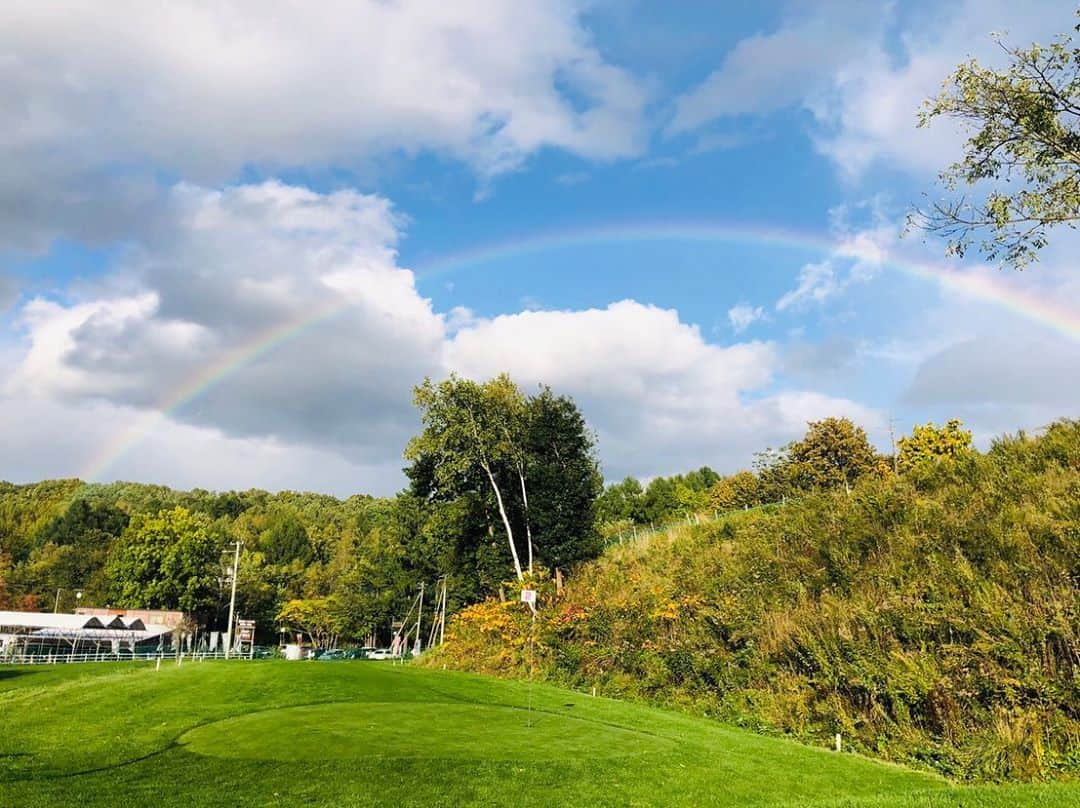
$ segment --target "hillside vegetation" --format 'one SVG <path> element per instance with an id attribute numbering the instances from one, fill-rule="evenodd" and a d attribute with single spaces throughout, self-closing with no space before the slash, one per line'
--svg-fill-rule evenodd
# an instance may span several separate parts
<path id="1" fill-rule="evenodd" d="M 779 732 L 827 744 L 840 731 L 847 747 L 886 759 L 923 765 L 961 779 L 1035 779 L 1076 775 L 1080 759 L 1080 424 L 1063 420 L 1038 437 L 1015 436 L 998 440 L 986 454 L 968 450 L 892 474 L 863 474 L 853 485 L 805 493 L 796 501 L 737 512 L 610 547 L 602 557 L 579 568 L 559 594 L 550 580 L 540 580 L 540 612 L 533 630 L 528 610 L 513 597 L 487 600 L 460 612 L 449 627 L 447 644 L 427 662 L 514 676 L 534 675 L 573 686 L 662 703 L 767 732 Z"/>

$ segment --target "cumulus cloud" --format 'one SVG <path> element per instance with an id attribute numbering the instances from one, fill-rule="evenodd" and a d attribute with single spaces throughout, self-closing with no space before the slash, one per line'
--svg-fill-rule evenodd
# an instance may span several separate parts
<path id="1" fill-rule="evenodd" d="M 778 445 L 802 434 L 807 421 L 827 415 L 849 415 L 874 430 L 881 418 L 872 410 L 850 401 L 798 390 L 772 395 L 763 395 L 781 361 L 775 345 L 763 341 L 724 346 L 707 343 L 696 326 L 682 322 L 677 312 L 626 300 L 597 310 L 525 312 L 491 318 L 457 334 L 446 346 L 446 365 L 472 377 L 485 377 L 507 369 L 526 388 L 544 382 L 575 397 L 597 431 L 607 476 L 666 474 L 707 463 L 719 469 L 733 470 L 749 463 L 752 453 L 768 445 Z"/>
<path id="2" fill-rule="evenodd" d="M 134 407 L 176 407 L 175 418 L 189 423 L 216 427 L 236 436 L 259 435 L 381 457 L 399 448 L 416 421 L 405 406 L 412 383 L 438 369 L 438 353 L 447 323 L 416 290 L 412 273 L 395 265 L 399 222 L 386 199 L 345 191 L 330 194 L 269 182 L 214 191 L 189 185 L 176 186 L 170 198 L 171 228 L 162 228 L 131 252 L 101 286 L 83 291 L 84 299 L 64 302 L 35 297 L 19 313 L 28 348 L 7 385 L 12 392 L 74 400 L 99 398 Z M 219 376 L 223 378 L 186 407 L 183 399 Z"/>
<path id="3" fill-rule="evenodd" d="M 431 150 L 469 163 L 482 179 L 515 168 L 539 149 L 553 146 L 589 159 L 605 160 L 637 154 L 642 147 L 644 93 L 632 75 L 605 60 L 582 25 L 577 3 L 469 0 L 465 2 L 341 0 L 320 4 L 317 14 L 301 2 L 212 4 L 179 1 L 164 8 L 136 1 L 103 4 L 82 0 L 53 4 L 16 0 L 0 7 L 0 83 L 0 167 L 0 245 L 40 246 L 62 231 L 81 237 L 115 238 L 121 225 L 146 217 L 157 194 L 152 172 L 168 171 L 201 183 L 218 184 L 245 167 L 333 166 L 366 167 L 375 155 Z"/>

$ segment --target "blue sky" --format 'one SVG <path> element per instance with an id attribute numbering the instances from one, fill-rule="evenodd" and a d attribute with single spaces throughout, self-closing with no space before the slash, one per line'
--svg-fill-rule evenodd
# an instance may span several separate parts
<path id="1" fill-rule="evenodd" d="M 542 381 L 576 397 L 597 434 L 606 476 L 651 476 L 708 464 L 727 472 L 749 465 L 753 451 L 796 438 L 810 418 L 849 414 L 885 448 L 890 418 L 900 433 L 925 420 L 962 417 L 984 443 L 996 434 L 1080 414 L 1077 237 L 1063 233 L 1027 274 L 945 261 L 941 244 L 899 235 L 907 208 L 935 190 L 935 173 L 959 155 L 963 134 L 945 127 L 915 129 L 916 108 L 964 58 L 998 59 L 989 31 L 1006 31 L 1015 42 L 1044 41 L 1073 25 L 1068 2 L 855 3 L 776 3 L 721 9 L 714 3 L 576 2 L 326 2 L 316 6 L 237 4 L 232 14 L 178 2 L 166 13 L 138 4 L 71 3 L 65 12 L 17 2 L 4 10 L 0 38 L 15 57 L 0 67 L 9 130 L 0 177 L 0 410 L 0 477 L 18 481 L 57 476 L 140 479 L 182 486 L 298 488 L 388 493 L 400 486 L 401 447 L 416 425 L 408 390 L 425 375 L 511 373 L 526 387 Z M 1009 304 L 1020 293 L 1055 311 L 1057 328 Z M 951 284 L 903 268 L 934 266 L 963 280 Z M 997 301 L 967 292 L 988 277 Z M 330 307 L 337 316 L 295 328 Z M 288 329 L 290 338 L 247 350 Z"/>

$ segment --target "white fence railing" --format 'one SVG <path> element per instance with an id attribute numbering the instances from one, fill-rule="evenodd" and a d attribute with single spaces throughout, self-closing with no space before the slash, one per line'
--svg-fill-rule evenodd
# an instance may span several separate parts
<path id="1" fill-rule="evenodd" d="M 42 653 L 24 654 L 20 653 L 0 656 L 0 664 L 23 665 L 66 664 L 71 663 L 132 661 L 139 662 L 170 663 L 176 664 L 226 658 L 224 651 L 210 652 L 199 652 L 165 653 L 157 652 L 135 653 L 116 653 L 101 651 L 82 653 Z M 232 653 L 228 658 L 236 660 L 253 658 L 247 654 Z"/>

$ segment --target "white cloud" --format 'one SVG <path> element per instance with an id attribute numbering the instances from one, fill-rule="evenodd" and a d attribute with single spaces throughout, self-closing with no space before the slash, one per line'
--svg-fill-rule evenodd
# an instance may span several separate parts
<path id="1" fill-rule="evenodd" d="M 169 226 L 160 225 L 99 287 L 83 290 L 81 298 L 67 303 L 36 297 L 18 312 L 28 348 L 8 382 L 9 392 L 74 400 L 102 398 L 119 405 L 142 407 L 177 406 L 176 420 L 212 426 L 233 435 L 269 436 L 288 442 L 327 446 L 361 457 L 381 457 L 397 451 L 416 423 L 407 406 L 411 386 L 426 374 L 439 372 L 438 353 L 448 325 L 417 292 L 412 273 L 395 265 L 399 222 L 386 199 L 349 192 L 320 194 L 301 188 L 271 182 L 213 191 L 189 185 L 176 186 L 169 200 Z M 220 376 L 221 380 L 186 407 L 183 399 Z M 455 327 L 460 327 L 464 312 L 451 314 Z"/>
<path id="2" fill-rule="evenodd" d="M 729 309 L 727 313 L 730 326 L 735 334 L 740 334 L 756 322 L 765 319 L 766 315 L 762 306 L 753 306 L 744 302 L 735 305 Z"/>
<path id="3" fill-rule="evenodd" d="M 810 303 L 821 304 L 838 294 L 848 284 L 837 277 L 837 270 L 829 260 L 824 262 L 806 264 L 800 269 L 796 287 L 783 295 L 776 303 L 776 310 L 783 311 L 790 308 L 804 306 Z"/>
<path id="4" fill-rule="evenodd" d="M 1006 31 L 1008 40 L 1023 46 L 1034 40 L 1046 41 L 1072 27 L 1071 12 L 1056 0 L 1012 3 L 1001 0 L 967 0 L 922 12 L 887 3 L 820 3 L 797 7 L 775 31 L 745 37 L 726 54 L 719 68 L 697 87 L 678 99 L 670 133 L 693 131 L 717 120 L 748 115 L 763 116 L 785 108 L 804 108 L 814 117 L 809 133 L 820 151 L 832 160 L 844 176 L 852 180 L 878 164 L 928 177 L 959 157 L 963 133 L 949 122 L 938 122 L 926 130 L 916 130 L 916 116 L 924 100 L 936 94 L 959 62 L 974 56 L 986 64 L 1001 65 L 1003 56 L 989 34 Z"/>
<path id="5" fill-rule="evenodd" d="M 447 344 L 446 365 L 468 376 L 484 377 L 506 370 L 528 390 L 541 381 L 575 397 L 598 434 L 606 475 L 616 478 L 629 474 L 645 476 L 678 471 L 706 464 L 725 471 L 747 466 L 754 451 L 791 440 L 804 432 L 806 421 L 828 415 L 849 415 L 873 429 L 881 422 L 875 411 L 847 400 L 798 390 L 772 395 L 765 393 L 781 361 L 774 344 L 751 341 L 727 347 L 706 343 L 697 327 L 682 322 L 677 312 L 625 300 L 602 309 L 525 312 L 492 318 L 458 334 Z"/>
<path id="6" fill-rule="evenodd" d="M 121 452 L 105 470 L 103 480 L 119 479 L 162 484 L 189 489 L 195 487 L 218 489 L 257 487 L 272 490 L 299 488 L 345 496 L 359 492 L 391 493 L 401 486 L 400 461 L 391 455 L 378 462 L 354 462 L 339 452 L 301 444 L 291 444 L 262 437 L 241 438 L 229 436 L 216 429 L 189 425 L 166 419 L 139 439 L 128 451 Z M 103 451 L 145 417 L 144 411 L 100 401 L 73 404 L 46 398 L 0 396 L 0 422 L 18 427 L 0 427 L 4 450 L 0 478 L 19 483 L 70 476 L 97 467 Z"/>
<path id="7" fill-rule="evenodd" d="M 964 132 L 949 122 L 938 122 L 924 130 L 916 130 L 916 116 L 924 100 L 937 94 L 944 80 L 960 62 L 973 57 L 988 65 L 1000 65 L 1004 56 L 991 38 L 991 32 L 1007 32 L 1009 40 L 1021 46 L 1040 39 L 1044 42 L 1072 26 L 1070 12 L 1052 0 L 1019 4 L 996 0 L 971 0 L 941 7 L 935 14 L 920 18 L 918 26 L 902 32 L 899 45 L 904 57 L 898 59 L 883 40 L 874 50 L 834 71 L 828 95 L 814 109 L 824 130 L 816 138 L 818 146 L 849 177 L 856 177 L 877 163 L 927 176 L 935 174 L 959 157 Z"/>
<path id="8" fill-rule="evenodd" d="M 861 56 L 877 33 L 882 18 L 876 4 L 835 2 L 815 5 L 813 14 L 802 13 L 784 22 L 776 31 L 755 34 L 741 40 L 725 55 L 721 65 L 697 86 L 677 99 L 674 116 L 668 128 L 670 134 L 686 133 L 721 118 L 744 115 L 762 115 L 793 105 L 806 105 L 827 88 L 833 71 Z"/>
<path id="9" fill-rule="evenodd" d="M 480 379 L 507 370 L 529 391 L 542 382 L 574 397 L 599 435 L 604 466 L 613 475 L 671 472 L 706 463 L 725 470 L 747 465 L 754 450 L 798 436 L 806 420 L 828 413 L 852 414 L 871 427 L 877 416 L 865 407 L 810 391 L 768 392 L 782 359 L 772 343 L 711 344 L 676 312 L 627 300 L 602 308 L 571 311 L 527 311 L 485 319 L 461 307 L 442 315 L 417 293 L 412 273 L 397 266 L 394 246 L 400 224 L 385 199 L 352 193 L 320 194 L 275 182 L 211 191 L 187 185 L 177 187 L 171 201 L 172 225 L 132 252 L 99 287 L 84 288 L 76 300 L 30 299 L 17 311 L 25 339 L 0 357 L 8 368 L 0 433 L 7 447 L 0 475 L 20 478 L 81 473 L 90 458 L 154 408 L 169 407 L 145 437 L 102 473 L 180 484 L 322 486 L 337 491 L 364 488 L 386 494 L 400 485 L 400 449 L 418 426 L 409 392 L 426 374 L 439 377 L 453 370 Z M 40 413 L 40 430 L 14 427 L 31 412 Z M 320 322 L 311 318 L 319 312 L 338 312 Z"/>
<path id="10" fill-rule="evenodd" d="M 582 24 L 577 3 L 468 0 L 446 4 L 432 0 L 329 0 L 315 9 L 303 2 L 206 4 L 189 0 L 162 7 L 133 0 L 105 4 L 83 0 L 55 4 L 13 0 L 0 7 L 0 110 L 0 208 L 11 213 L 0 224 L 0 243 L 36 246 L 67 230 L 78 236 L 115 237 L 121 224 L 144 218 L 155 193 L 151 172 L 163 170 L 203 183 L 217 184 L 252 164 L 269 169 L 291 166 L 371 168 L 374 156 L 432 150 L 469 163 L 482 179 L 514 168 L 538 150 L 553 146 L 589 159 L 605 160 L 638 154 L 644 143 L 642 113 L 646 98 L 633 76 L 604 60 Z"/>
<path id="11" fill-rule="evenodd" d="M 838 206 L 830 210 L 831 227 L 835 241 L 827 257 L 823 261 L 805 264 L 800 270 L 795 287 L 780 297 L 776 304 L 776 310 L 800 309 L 812 305 L 821 305 L 838 296 L 852 285 L 872 280 L 888 260 L 899 239 L 900 225 L 888 217 L 882 200 L 875 198 L 855 204 Z M 850 219 L 859 215 L 868 216 L 869 222 L 857 228 Z"/>

